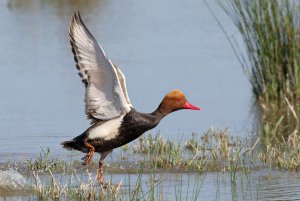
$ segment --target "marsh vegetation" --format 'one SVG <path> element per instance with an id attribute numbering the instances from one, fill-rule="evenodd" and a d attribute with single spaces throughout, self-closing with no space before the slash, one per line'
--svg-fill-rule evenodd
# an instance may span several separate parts
<path id="1" fill-rule="evenodd" d="M 277 169 L 295 171 L 299 169 L 300 146 L 299 139 L 295 139 L 295 144 L 281 144 L 277 146 L 268 146 L 266 153 L 264 148 L 261 148 L 259 140 L 252 142 L 246 139 L 231 137 L 227 129 L 221 130 L 210 129 L 203 135 L 193 133 L 191 137 L 183 142 L 176 142 L 165 139 L 159 134 L 155 135 L 149 134 L 140 138 L 131 146 L 121 148 L 121 156 L 118 160 L 105 163 L 105 185 L 99 186 L 96 179 L 97 164 L 93 163 L 83 167 L 79 161 L 68 160 L 52 157 L 50 149 L 42 150 L 40 155 L 36 159 L 27 161 L 23 163 L 11 163 L 7 162 L 3 169 L 10 170 L 16 170 L 27 176 L 26 185 L 21 188 L 27 190 L 25 194 L 29 197 L 41 200 L 83 200 L 166 200 L 197 200 L 206 176 L 209 172 L 219 172 L 223 175 L 228 175 L 229 182 L 235 186 L 241 175 L 246 178 L 259 169 Z M 172 192 L 172 196 L 166 196 L 166 192 Z M 171 183 L 173 189 L 165 188 Z M 190 186 L 185 189 L 184 185 Z"/>
<path id="2" fill-rule="evenodd" d="M 240 32 L 246 48 L 246 53 L 245 55 L 239 51 L 240 48 L 233 39 L 229 38 L 232 46 L 239 59 L 240 63 L 248 75 L 251 82 L 254 94 L 258 100 L 266 104 L 274 102 L 285 103 L 284 98 L 287 97 L 291 102 L 298 101 L 300 96 L 300 83 L 299 81 L 300 75 L 300 7 L 299 2 L 291 0 L 280 0 L 268 1 L 252 0 L 248 1 L 244 0 L 231 0 L 226 3 L 220 3 L 223 7 L 225 11 L 230 17 Z"/>
<path id="3" fill-rule="evenodd" d="M 240 51 L 241 47 L 236 42 L 235 37 L 230 37 L 222 27 L 241 65 L 248 76 L 251 83 L 254 94 L 255 104 L 257 104 L 259 109 L 258 119 L 262 141 L 268 154 L 265 155 L 265 158 L 277 157 L 275 152 L 293 152 L 298 139 L 299 125 L 299 114 L 300 70 L 300 5 L 298 1 L 288 0 L 263 1 L 255 0 L 232 0 L 219 3 L 228 15 L 236 26 L 240 33 L 245 46 L 245 52 Z M 298 157 L 296 153 L 294 160 Z M 283 165 L 287 168 L 290 166 Z M 286 147 L 290 147 L 287 151 Z M 273 155 L 269 151 L 273 151 Z"/>

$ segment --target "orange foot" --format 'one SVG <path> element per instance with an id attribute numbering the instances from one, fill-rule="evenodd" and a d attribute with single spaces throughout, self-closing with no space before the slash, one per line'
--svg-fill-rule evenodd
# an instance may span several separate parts
<path id="1" fill-rule="evenodd" d="M 95 151 L 95 148 L 87 142 L 87 139 L 84 140 L 84 144 L 88 149 L 89 147 L 89 154 L 88 152 L 84 158 L 81 158 L 85 161 L 81 164 L 85 165 L 89 163 L 92 159 Z"/>

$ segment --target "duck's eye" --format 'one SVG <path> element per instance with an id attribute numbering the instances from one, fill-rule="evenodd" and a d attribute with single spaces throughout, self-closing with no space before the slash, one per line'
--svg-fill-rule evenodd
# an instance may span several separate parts
<path id="1" fill-rule="evenodd" d="M 176 102 L 179 103 L 181 102 L 181 98 L 176 98 Z"/>

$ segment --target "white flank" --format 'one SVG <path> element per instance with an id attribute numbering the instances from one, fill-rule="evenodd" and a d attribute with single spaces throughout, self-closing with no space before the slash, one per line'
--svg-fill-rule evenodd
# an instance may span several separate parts
<path id="1" fill-rule="evenodd" d="M 95 139 L 100 138 L 105 140 L 109 140 L 114 138 L 119 134 L 119 130 L 118 130 L 125 115 L 121 115 L 120 117 L 110 120 L 96 127 L 91 129 L 89 132 L 88 138 L 91 139 Z"/>

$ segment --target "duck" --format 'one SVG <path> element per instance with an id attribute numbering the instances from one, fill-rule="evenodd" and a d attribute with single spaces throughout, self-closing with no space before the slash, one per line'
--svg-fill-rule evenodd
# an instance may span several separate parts
<path id="1" fill-rule="evenodd" d="M 91 122 L 91 126 L 81 134 L 71 140 L 62 142 L 61 145 L 68 150 L 75 150 L 83 152 L 85 155 L 82 159 L 84 165 L 90 163 L 95 153 L 100 153 L 100 158 L 97 173 L 97 179 L 99 184 L 103 184 L 103 165 L 105 157 L 116 148 L 120 147 L 136 139 L 149 130 L 157 126 L 164 117 L 173 112 L 184 109 L 195 110 L 200 110 L 200 108 L 195 106 L 188 102 L 183 92 L 177 89 L 173 90 L 166 94 L 156 109 L 150 113 L 144 113 L 136 111 L 129 98 L 127 90 L 125 77 L 120 68 L 113 64 L 107 56 L 100 44 L 96 40 L 83 22 L 79 12 L 75 12 L 72 17 L 70 24 L 69 33 L 71 46 L 79 76 L 80 76 L 85 87 L 85 112 L 87 117 Z"/>

